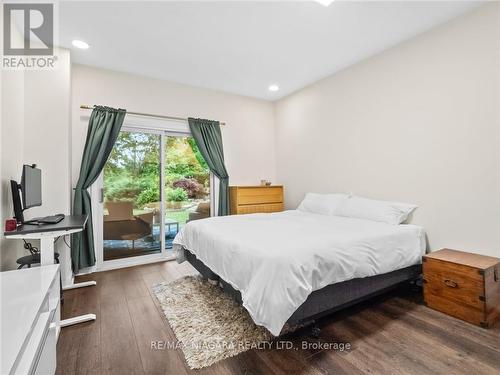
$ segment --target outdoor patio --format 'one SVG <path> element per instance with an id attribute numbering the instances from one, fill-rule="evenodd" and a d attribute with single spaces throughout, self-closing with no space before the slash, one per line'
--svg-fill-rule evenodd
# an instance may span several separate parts
<path id="1" fill-rule="evenodd" d="M 152 226 L 151 233 L 141 238 L 133 240 L 103 240 L 104 254 L 104 260 L 109 260 L 148 254 L 160 253 L 161 249 L 161 239 L 159 215 L 155 215 Z M 209 213 L 201 213 L 197 211 L 200 204 L 206 202 L 186 202 L 182 208 L 170 210 L 166 212 L 164 223 L 165 227 L 165 247 L 168 255 L 174 256 L 172 246 L 173 240 L 180 229 L 190 220 L 195 220 L 200 218 L 209 216 Z M 134 210 L 134 215 L 140 215 L 148 210 Z"/>
<path id="2" fill-rule="evenodd" d="M 121 131 L 108 161 L 104 169 L 103 246 L 104 260 L 108 260 L 156 253 L 160 253 L 163 245 L 161 239 L 162 225 L 165 231 L 165 250 L 172 252 L 172 242 L 178 232 L 186 222 L 210 216 L 210 176 L 208 167 L 203 159 L 197 146 L 190 136 L 169 136 L 158 134 L 129 131 Z M 162 144 L 164 148 L 163 157 L 160 151 Z"/>

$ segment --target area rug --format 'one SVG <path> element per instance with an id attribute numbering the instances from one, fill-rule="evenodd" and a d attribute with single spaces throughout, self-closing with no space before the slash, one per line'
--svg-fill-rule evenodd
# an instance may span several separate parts
<path id="1" fill-rule="evenodd" d="M 178 341 L 174 346 L 182 349 L 187 365 L 192 369 L 197 369 L 209 366 L 219 361 L 236 355 L 253 348 L 259 348 L 262 344 L 270 341 L 273 337 L 265 328 L 255 325 L 245 308 L 224 293 L 220 288 L 209 283 L 198 276 L 187 276 L 172 282 L 164 282 L 153 286 L 153 291 L 159 301 L 165 315 Z"/>

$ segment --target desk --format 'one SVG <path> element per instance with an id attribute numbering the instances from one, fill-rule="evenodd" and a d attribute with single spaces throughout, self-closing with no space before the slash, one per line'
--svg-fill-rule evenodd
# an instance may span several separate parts
<path id="1" fill-rule="evenodd" d="M 21 239 L 25 240 L 34 239 L 40 240 L 40 256 L 41 266 L 54 265 L 54 242 L 56 238 L 66 235 L 81 232 L 85 227 L 87 220 L 87 215 L 67 215 L 61 222 L 54 224 L 32 225 L 21 225 L 14 231 L 4 232 L 6 239 Z M 95 314 L 87 314 L 63 320 L 61 320 L 60 326 L 63 327 L 79 323 L 96 319 Z M 88 281 L 88 282 L 73 284 L 65 287 L 64 290 L 96 285 L 96 281 Z"/>

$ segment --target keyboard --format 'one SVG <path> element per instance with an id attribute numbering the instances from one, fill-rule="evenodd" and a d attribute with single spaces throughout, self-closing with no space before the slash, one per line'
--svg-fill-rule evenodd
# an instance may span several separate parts
<path id="1" fill-rule="evenodd" d="M 66 215 L 62 214 L 57 214 L 55 215 L 37 218 L 24 222 L 24 224 L 32 224 L 36 225 L 45 224 L 54 224 L 58 223 L 64 219 Z"/>

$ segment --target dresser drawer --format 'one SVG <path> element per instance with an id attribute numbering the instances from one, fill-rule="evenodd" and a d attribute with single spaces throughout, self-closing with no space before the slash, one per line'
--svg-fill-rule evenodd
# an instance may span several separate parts
<path id="1" fill-rule="evenodd" d="M 278 212 L 283 211 L 283 203 L 274 203 L 276 204 L 272 204 L 250 205 L 246 205 L 238 206 L 237 209 L 237 214 L 241 214 L 262 213 L 267 213 Z"/>
<path id="2" fill-rule="evenodd" d="M 270 187 L 264 188 L 256 187 L 254 188 L 239 188 L 237 191 L 238 198 L 237 196 L 239 206 L 240 205 L 250 205 L 272 203 L 283 203 L 283 193 L 281 187 Z"/>

